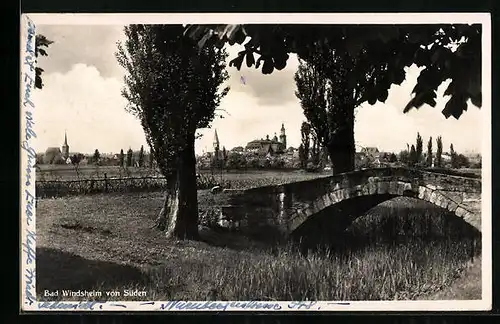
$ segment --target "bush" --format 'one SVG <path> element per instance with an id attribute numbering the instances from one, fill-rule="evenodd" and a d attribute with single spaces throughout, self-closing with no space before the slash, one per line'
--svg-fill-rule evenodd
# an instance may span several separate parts
<path id="1" fill-rule="evenodd" d="M 144 170 L 144 172 L 140 172 L 138 176 L 132 177 L 133 172 L 138 172 L 129 168 L 124 168 L 120 170 L 118 177 L 103 179 L 104 172 L 96 170 L 90 177 L 76 180 L 64 180 L 57 173 L 53 174 L 49 172 L 47 178 L 45 173 L 40 173 L 39 178 L 36 183 L 37 196 L 41 198 L 50 197 L 58 197 L 70 195 L 89 194 L 111 192 L 146 192 L 161 191 L 165 189 L 166 184 L 166 180 L 153 171 Z M 243 173 L 241 178 L 235 178 L 227 179 L 224 174 L 210 174 L 202 173 L 197 175 L 197 189 L 202 190 L 210 189 L 216 186 L 233 189 L 244 189 L 264 186 L 275 185 L 319 178 L 323 174 L 313 173 L 305 173 L 283 172 L 270 175 L 260 175 L 251 173 L 248 177 Z M 45 178 L 52 179 L 45 182 Z"/>
<path id="2" fill-rule="evenodd" d="M 36 181 L 36 189 L 37 197 L 43 198 L 50 197 L 58 197 L 70 195 L 89 194 L 112 192 L 124 193 L 127 192 L 148 192 L 161 191 L 166 188 L 166 180 L 162 177 L 145 176 L 143 177 L 130 177 L 131 171 L 127 168 L 123 170 L 124 177 L 104 179 L 97 170 L 93 177 L 85 179 L 73 180 Z M 220 186 L 223 188 L 231 188 L 231 182 L 227 180 L 220 181 L 216 175 L 204 175 L 202 174 L 197 177 L 197 188 L 201 190 L 213 188 L 215 186 Z"/>

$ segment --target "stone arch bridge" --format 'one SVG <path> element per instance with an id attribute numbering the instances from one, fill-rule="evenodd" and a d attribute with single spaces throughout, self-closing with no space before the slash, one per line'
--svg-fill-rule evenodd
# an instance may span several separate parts
<path id="1" fill-rule="evenodd" d="M 259 187 L 242 190 L 226 189 L 220 194 L 223 199 L 217 200 L 221 211 L 220 224 L 226 227 L 269 238 L 287 238 L 311 217 L 329 207 L 342 206 L 350 213 L 364 214 L 373 207 L 387 200 L 400 196 L 412 197 L 427 201 L 452 212 L 481 232 L 481 178 L 454 176 L 440 173 L 404 168 L 378 168 L 357 171 L 309 180 L 280 185 Z M 331 217 L 341 217 L 338 207 Z"/>

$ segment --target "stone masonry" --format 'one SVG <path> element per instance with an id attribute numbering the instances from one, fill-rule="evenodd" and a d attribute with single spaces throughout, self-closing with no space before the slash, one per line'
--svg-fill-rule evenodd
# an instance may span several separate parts
<path id="1" fill-rule="evenodd" d="M 425 200 L 450 211 L 477 229 L 481 232 L 481 179 L 447 175 L 439 173 L 402 168 L 380 168 L 356 171 L 333 176 L 275 186 L 260 187 L 243 190 L 225 190 L 219 194 L 225 196 L 226 205 L 220 207 L 222 211 L 222 221 L 228 226 L 249 234 L 254 234 L 271 238 L 280 238 L 287 237 L 310 217 L 324 209 L 352 198 L 365 196 L 380 197 L 386 200 L 399 196 L 407 196 Z"/>

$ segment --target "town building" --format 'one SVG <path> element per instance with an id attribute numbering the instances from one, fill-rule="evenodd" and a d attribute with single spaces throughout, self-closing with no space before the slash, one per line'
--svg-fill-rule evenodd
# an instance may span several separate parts
<path id="1" fill-rule="evenodd" d="M 225 147 L 220 148 L 220 142 L 218 136 L 217 131 L 215 128 L 213 144 L 213 148 L 214 150 L 212 156 L 211 154 L 211 158 L 219 160 L 223 160 L 224 159 L 224 155 Z"/>
<path id="2" fill-rule="evenodd" d="M 64 142 L 61 148 L 57 147 L 50 147 L 46 150 L 42 160 L 44 164 L 58 164 L 71 163 L 70 160 L 69 146 L 67 140 L 67 135 L 65 131 L 65 133 Z"/>
<path id="3" fill-rule="evenodd" d="M 267 134 L 265 139 L 258 139 L 248 142 L 245 148 L 246 152 L 254 153 L 260 155 L 270 155 L 283 154 L 286 150 L 286 132 L 283 123 L 282 125 L 279 138 L 276 134 L 276 132 L 271 140 Z"/>
<path id="4" fill-rule="evenodd" d="M 67 135 L 65 130 L 65 134 L 64 143 L 62 146 L 62 156 L 64 160 L 67 160 L 69 157 L 69 146 L 67 142 Z"/>
<path id="5" fill-rule="evenodd" d="M 373 157 L 378 157 L 380 154 L 380 152 L 377 147 L 363 147 L 360 152 Z"/>
<path id="6" fill-rule="evenodd" d="M 46 164 L 59 164 L 63 163 L 64 159 L 63 160 L 61 149 L 58 147 L 48 147 L 43 156 L 43 163 Z"/>

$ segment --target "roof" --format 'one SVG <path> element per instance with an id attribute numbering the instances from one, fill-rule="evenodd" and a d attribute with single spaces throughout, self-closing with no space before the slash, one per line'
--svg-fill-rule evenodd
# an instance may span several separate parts
<path id="1" fill-rule="evenodd" d="M 364 152 L 377 153 L 379 153 L 379 151 L 377 147 L 365 147 L 360 151 Z"/>
<path id="2" fill-rule="evenodd" d="M 248 144 L 253 143 L 261 143 L 270 142 L 270 140 L 266 140 L 260 139 L 262 140 L 257 139 L 255 140 L 251 140 L 253 141 L 248 142 Z"/>
<path id="3" fill-rule="evenodd" d="M 247 147 L 250 144 L 257 144 L 261 145 L 268 144 L 282 144 L 281 142 L 273 140 L 254 140 L 247 143 Z"/>
<path id="4" fill-rule="evenodd" d="M 45 154 L 52 153 L 61 153 L 61 151 L 59 147 L 49 147 L 45 152 Z"/>

